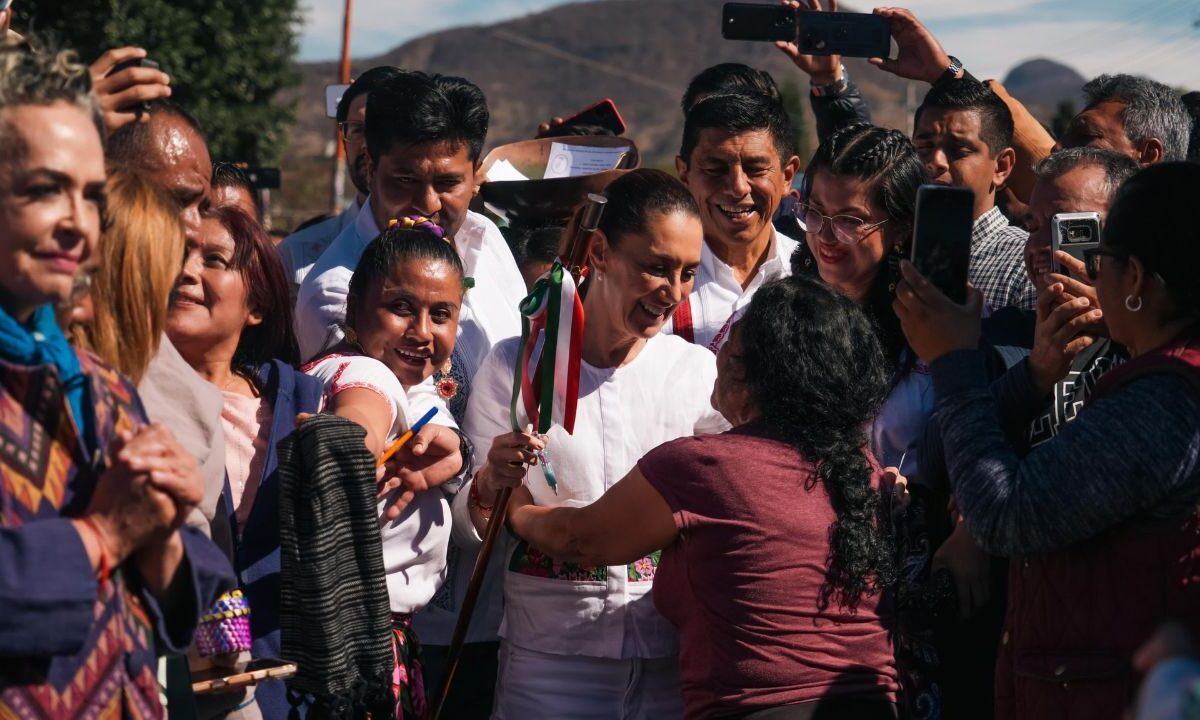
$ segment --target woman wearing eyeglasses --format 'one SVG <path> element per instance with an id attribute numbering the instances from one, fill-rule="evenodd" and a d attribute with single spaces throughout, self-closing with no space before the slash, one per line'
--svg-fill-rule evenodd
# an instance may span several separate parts
<path id="1" fill-rule="evenodd" d="M 793 273 L 819 276 L 822 281 L 860 306 L 874 323 L 892 373 L 889 396 L 870 430 L 871 450 L 882 466 L 893 466 L 911 478 L 919 467 L 916 446 L 932 409 L 933 395 L 930 380 L 907 343 L 891 305 L 899 275 L 898 264 L 909 248 L 918 187 L 924 182 L 924 172 L 913 145 L 903 133 L 866 124 L 854 124 L 834 132 L 818 149 L 806 171 L 804 201 L 796 209 L 806 226 L 806 242 L 799 246 L 792 258 Z"/>
<path id="2" fill-rule="evenodd" d="M 1011 558 L 1008 609 L 997 668 L 996 709 L 997 718 L 1119 718 L 1137 688 L 1132 653 L 1165 621 L 1177 619 L 1200 631 L 1200 453 L 1200 286 L 1194 277 L 1200 258 L 1196 196 L 1200 189 L 1200 165 L 1168 162 L 1143 170 L 1122 185 L 1109 212 L 1100 248 L 1085 255 L 1085 267 L 1095 286 L 1095 298 L 1064 299 L 1081 307 L 1095 303 L 1092 320 L 1103 319 L 1111 339 L 1128 349 L 1130 361 L 1104 374 L 1075 419 L 1020 459 L 1001 430 L 976 345 L 979 337 L 978 292 L 966 307 L 951 303 L 908 266 L 897 292 L 896 310 L 914 350 L 930 363 L 949 473 L 959 509 L 983 550 Z"/>

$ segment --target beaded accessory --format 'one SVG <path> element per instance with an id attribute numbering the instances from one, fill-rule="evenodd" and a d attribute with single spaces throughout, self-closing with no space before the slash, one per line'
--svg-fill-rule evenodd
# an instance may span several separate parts
<path id="1" fill-rule="evenodd" d="M 418 215 L 412 215 L 397 219 L 391 219 L 388 224 L 388 228 L 399 226 L 405 229 L 420 229 L 425 230 L 437 236 L 438 238 L 445 239 L 445 229 L 427 217 Z"/>
<path id="2" fill-rule="evenodd" d="M 251 646 L 250 617 L 250 605 L 239 589 L 222 594 L 215 602 L 207 614 L 202 616 L 196 634 L 196 644 L 199 654 L 205 657 L 214 655 L 231 654 L 249 650 Z"/>

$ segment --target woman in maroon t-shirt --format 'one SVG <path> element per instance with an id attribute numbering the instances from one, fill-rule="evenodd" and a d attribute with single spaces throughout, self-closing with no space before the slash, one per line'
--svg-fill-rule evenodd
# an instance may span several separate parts
<path id="1" fill-rule="evenodd" d="M 679 628 L 681 672 L 687 718 L 749 718 L 777 720 L 818 717 L 896 718 L 897 677 L 880 605 L 879 591 L 895 577 L 889 543 L 880 526 L 880 470 L 867 449 L 866 429 L 886 394 L 887 369 L 872 325 L 852 302 L 814 280 L 793 276 L 762 286 L 718 356 L 718 377 L 711 401 L 736 427 L 725 434 L 675 440 L 654 450 L 600 499 L 586 508 L 543 508 L 523 504 L 528 494 L 517 492 L 510 521 L 514 533 L 553 557 L 602 565 L 626 563 L 663 548 L 653 590 L 657 609 Z"/>

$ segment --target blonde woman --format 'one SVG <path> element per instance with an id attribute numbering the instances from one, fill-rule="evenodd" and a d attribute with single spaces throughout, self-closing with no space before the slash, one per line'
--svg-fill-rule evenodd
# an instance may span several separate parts
<path id="1" fill-rule="evenodd" d="M 204 480 L 204 500 L 188 519 L 188 524 L 208 533 L 224 483 L 225 454 L 221 412 L 224 403 L 220 392 L 200 378 L 180 355 L 164 334 L 169 297 L 182 265 L 185 247 L 185 229 L 174 200 L 161 188 L 131 169 L 109 168 L 104 230 L 98 248 L 98 267 L 92 281 L 93 319 L 75 328 L 75 343 L 92 351 L 135 382 L 149 418 L 169 428 L 190 455 L 198 460 Z"/>

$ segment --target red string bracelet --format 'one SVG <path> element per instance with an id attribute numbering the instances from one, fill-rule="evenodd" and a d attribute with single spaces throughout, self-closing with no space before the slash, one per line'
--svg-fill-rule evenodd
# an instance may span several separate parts
<path id="1" fill-rule="evenodd" d="M 110 563 L 107 551 L 104 545 L 103 539 L 103 535 L 100 530 L 94 519 L 89 516 L 85 516 L 78 519 L 86 525 L 93 534 L 100 551 L 100 557 L 98 571 L 99 589 L 102 594 L 107 586 L 110 574 Z"/>

